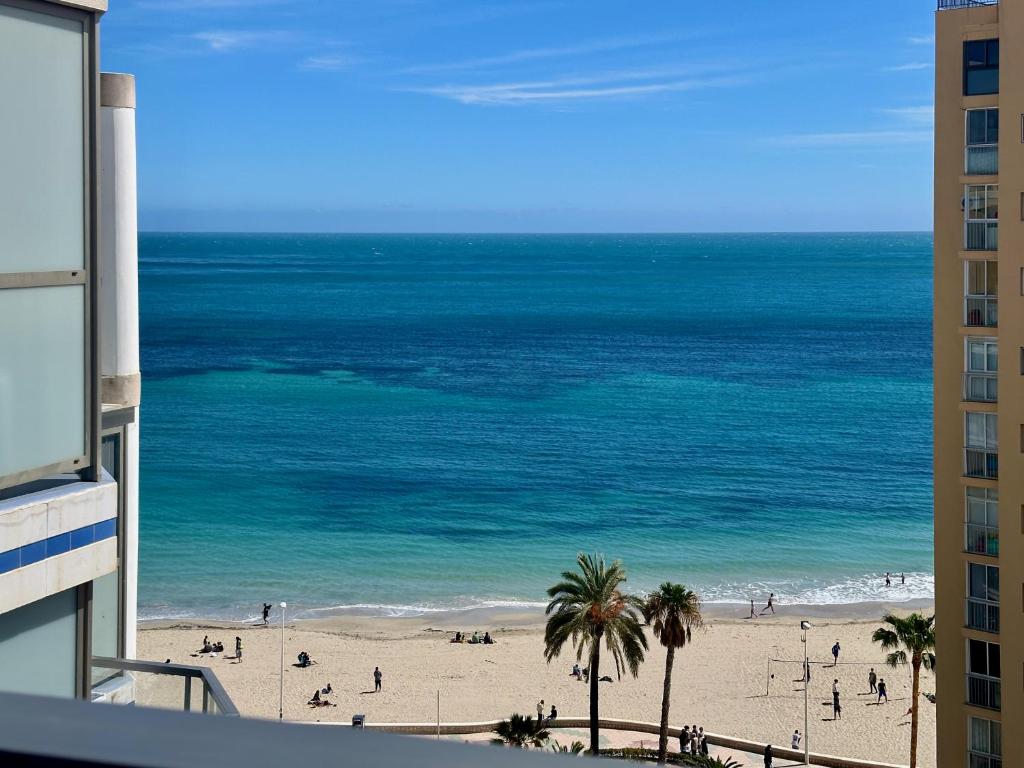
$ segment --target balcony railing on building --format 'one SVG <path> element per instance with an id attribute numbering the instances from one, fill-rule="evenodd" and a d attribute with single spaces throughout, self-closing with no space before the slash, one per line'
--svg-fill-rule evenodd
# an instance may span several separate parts
<path id="1" fill-rule="evenodd" d="M 967 221 L 965 231 L 965 250 L 994 251 L 998 249 L 998 222 L 990 221 Z"/>
<path id="2" fill-rule="evenodd" d="M 966 296 L 964 302 L 964 325 L 971 327 L 998 327 L 998 299 L 993 296 Z"/>
<path id="3" fill-rule="evenodd" d="M 998 175 L 998 144 L 983 144 L 981 145 L 971 145 L 966 147 L 965 158 L 965 172 L 969 175 Z"/>
<path id="4" fill-rule="evenodd" d="M 938 0 L 938 10 L 943 10 L 965 8 L 979 6 L 995 5 L 999 3 L 999 0 Z"/>
<path id="5" fill-rule="evenodd" d="M 994 633 L 999 633 L 999 603 L 975 598 L 968 598 L 966 602 L 966 626 L 969 628 Z"/>
<path id="6" fill-rule="evenodd" d="M 965 528 L 965 550 L 971 553 L 992 556 L 999 556 L 999 538 L 998 527 L 971 523 L 966 523 Z"/>
<path id="7" fill-rule="evenodd" d="M 146 661 L 92 657 L 93 677 L 102 676 L 104 680 L 103 687 L 115 691 L 107 700 L 113 703 L 128 703 L 139 706 L 186 711 L 192 711 L 238 717 L 238 710 L 213 672 L 207 668 L 184 665 Z M 131 682 L 129 686 L 117 685 L 125 681 Z M 103 688 L 94 688 L 94 696 L 96 691 Z"/>
<path id="8" fill-rule="evenodd" d="M 981 449 L 966 447 L 965 452 L 965 476 L 989 479 L 998 479 L 998 452 L 994 450 Z"/>
<path id="9" fill-rule="evenodd" d="M 967 700 L 969 704 L 996 710 L 1001 709 L 1001 684 L 1000 679 L 973 673 L 967 673 Z"/>
<path id="10" fill-rule="evenodd" d="M 963 392 L 962 396 L 965 401 L 978 402 L 997 402 L 997 373 L 964 373 L 963 378 Z"/>

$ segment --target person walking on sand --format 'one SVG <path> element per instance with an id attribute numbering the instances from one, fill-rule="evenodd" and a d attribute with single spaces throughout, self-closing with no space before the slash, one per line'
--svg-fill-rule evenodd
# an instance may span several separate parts
<path id="1" fill-rule="evenodd" d="M 879 705 L 884 697 L 886 704 L 888 700 L 887 693 L 887 686 L 885 682 L 884 678 L 879 680 L 877 687 L 877 702 Z"/>
<path id="2" fill-rule="evenodd" d="M 764 764 L 765 768 L 773 768 L 773 747 L 769 744 L 765 746 L 764 755 Z"/>
<path id="3" fill-rule="evenodd" d="M 264 603 L 262 609 L 262 620 L 264 625 L 269 625 L 269 616 L 272 605 Z"/>
<path id="4" fill-rule="evenodd" d="M 235 655 L 236 663 L 242 663 L 242 642 L 240 636 L 236 636 L 235 641 Z"/>
<path id="5" fill-rule="evenodd" d="M 757 618 L 757 614 L 755 608 L 754 601 L 752 598 L 750 601 L 750 614 L 748 618 L 755 619 Z"/>
<path id="6" fill-rule="evenodd" d="M 832 654 L 834 658 L 834 662 L 833 666 L 838 666 L 838 659 L 841 651 L 841 647 L 838 639 L 832 648 Z"/>
<path id="7" fill-rule="evenodd" d="M 841 718 L 840 692 L 838 684 L 838 679 L 834 679 L 832 688 L 833 704 L 833 720 Z"/>
<path id="8" fill-rule="evenodd" d="M 774 593 L 770 593 L 767 603 L 766 607 L 761 611 L 761 616 L 765 613 L 770 610 L 773 615 L 775 613 L 774 604 Z"/>
<path id="9" fill-rule="evenodd" d="M 872 667 L 869 672 L 868 678 L 869 688 L 869 693 L 877 693 L 877 676 L 874 669 Z"/>
<path id="10" fill-rule="evenodd" d="M 374 691 L 379 693 L 382 689 L 382 674 L 378 667 L 376 666 L 373 674 L 375 687 Z"/>

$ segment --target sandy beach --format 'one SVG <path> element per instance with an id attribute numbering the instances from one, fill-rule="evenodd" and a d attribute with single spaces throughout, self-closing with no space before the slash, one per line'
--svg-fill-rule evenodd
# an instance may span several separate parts
<path id="1" fill-rule="evenodd" d="M 473 611 L 414 618 L 374 618 L 340 617 L 285 625 L 284 717 L 291 720 L 349 722 L 353 713 L 365 713 L 369 722 L 434 722 L 440 690 L 442 722 L 475 721 L 506 717 L 512 712 L 533 713 L 538 699 L 557 706 L 561 716 L 585 716 L 588 711 L 588 687 L 569 675 L 574 658 L 570 651 L 549 665 L 542 656 L 542 618 L 538 612 Z M 811 661 L 810 734 L 812 750 L 888 762 L 908 762 L 910 671 L 885 668 L 883 651 L 869 641 L 885 605 L 867 604 L 837 607 L 781 606 L 778 614 L 753 620 L 742 618 L 746 607 L 710 606 L 706 626 L 677 657 L 672 690 L 672 724 L 696 723 L 713 732 L 787 745 L 794 728 L 804 729 L 799 619 L 810 618 L 814 623 L 808 642 Z M 281 635 L 280 624 L 256 627 L 222 622 L 179 622 L 146 624 L 139 632 L 139 657 L 212 667 L 244 716 L 277 718 Z M 608 717 L 655 721 L 659 719 L 665 651 L 649 636 L 652 647 L 638 677 L 602 684 L 601 712 Z M 935 765 L 935 707 L 922 697 L 921 767 Z M 868 692 L 867 675 L 871 665 L 889 683 L 890 703 L 878 705 Z M 451 644 L 454 631 L 491 631 L 495 645 Z M 331 683 L 335 707 L 312 709 L 305 704 L 315 690 Z M 193 655 L 205 636 L 224 642 L 227 653 L 214 657 Z M 832 721 L 831 684 L 838 677 L 843 706 L 842 720 Z M 291 666 L 303 649 L 318 663 L 304 670 Z M 243 663 L 233 662 L 234 636 L 244 641 Z M 842 648 L 839 667 L 833 669 L 830 648 L 838 639 Z M 374 694 L 373 667 L 383 671 L 383 691 Z M 924 673 L 922 691 L 934 691 L 931 675 Z"/>

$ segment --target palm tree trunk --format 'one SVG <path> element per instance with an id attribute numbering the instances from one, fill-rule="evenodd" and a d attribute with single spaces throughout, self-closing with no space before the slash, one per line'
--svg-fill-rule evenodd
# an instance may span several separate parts
<path id="1" fill-rule="evenodd" d="M 601 638 L 599 634 L 594 639 L 589 678 L 590 688 L 590 754 L 596 757 L 599 753 L 599 684 L 600 642 Z"/>
<path id="2" fill-rule="evenodd" d="M 919 713 L 919 706 L 920 670 L 922 662 L 921 656 L 915 653 L 912 659 L 913 680 L 912 691 L 911 718 L 911 737 L 910 760 L 910 768 L 916 768 L 917 764 L 917 756 Z"/>
<path id="3" fill-rule="evenodd" d="M 660 764 L 666 764 L 668 741 L 668 729 L 670 701 L 671 680 L 673 668 L 675 646 L 669 645 L 667 649 L 666 664 L 664 679 L 659 739 L 658 760 Z"/>

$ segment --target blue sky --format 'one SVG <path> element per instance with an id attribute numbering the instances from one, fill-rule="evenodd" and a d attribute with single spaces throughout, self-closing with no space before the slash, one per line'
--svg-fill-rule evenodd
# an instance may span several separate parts
<path id="1" fill-rule="evenodd" d="M 930 230 L 934 0 L 778 0 L 612 2 L 601 0 L 113 0 L 102 27 L 102 68 L 137 75 L 140 225 L 148 230 L 333 231 L 679 231 Z"/>

